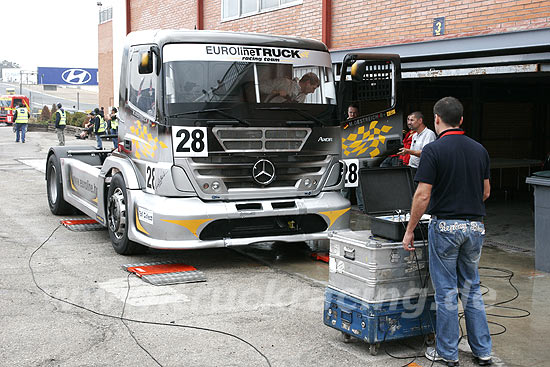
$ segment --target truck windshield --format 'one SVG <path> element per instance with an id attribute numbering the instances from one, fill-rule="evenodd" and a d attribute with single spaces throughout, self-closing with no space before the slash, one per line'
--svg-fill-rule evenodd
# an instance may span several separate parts
<path id="1" fill-rule="evenodd" d="M 309 51 L 279 48 L 209 45 L 181 45 L 168 45 L 164 47 L 164 98 L 169 116 L 179 120 L 170 119 L 172 123 L 205 123 L 218 119 L 228 120 L 228 116 L 219 113 L 207 114 L 204 110 L 229 110 L 235 120 L 243 120 L 254 125 L 284 121 L 316 121 L 326 125 L 337 125 L 337 120 L 334 112 L 336 103 L 333 76 L 328 53 L 317 51 Z M 202 60 L 187 60 L 202 58 Z"/>
<path id="2" fill-rule="evenodd" d="M 11 99 L 0 99 L 0 107 L 11 107 Z"/>

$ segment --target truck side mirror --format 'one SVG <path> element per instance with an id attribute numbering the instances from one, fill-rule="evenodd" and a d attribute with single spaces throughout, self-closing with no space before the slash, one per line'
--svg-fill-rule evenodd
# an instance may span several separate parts
<path id="1" fill-rule="evenodd" d="M 352 64 L 351 68 L 350 73 L 352 80 L 357 81 L 361 81 L 364 79 L 364 75 L 366 70 L 366 61 L 362 60 L 357 60 Z"/>
<path id="2" fill-rule="evenodd" d="M 140 54 L 140 61 L 138 69 L 139 74 L 149 74 L 153 72 L 153 61 L 152 52 L 150 51 L 145 51 Z"/>

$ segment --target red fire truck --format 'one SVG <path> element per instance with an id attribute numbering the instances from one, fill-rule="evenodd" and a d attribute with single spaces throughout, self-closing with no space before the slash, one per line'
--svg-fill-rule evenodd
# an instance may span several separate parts
<path id="1" fill-rule="evenodd" d="M 23 102 L 26 107 L 30 112 L 29 100 L 27 96 L 23 95 L 2 95 L 0 98 L 0 123 L 3 122 L 8 124 L 12 124 L 14 122 L 13 117 L 15 109 Z"/>

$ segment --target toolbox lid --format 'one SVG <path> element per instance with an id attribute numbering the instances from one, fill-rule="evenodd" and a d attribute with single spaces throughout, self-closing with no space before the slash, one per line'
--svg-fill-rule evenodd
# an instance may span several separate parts
<path id="1" fill-rule="evenodd" d="M 364 168 L 360 169 L 360 181 L 363 197 L 363 202 L 366 213 L 370 215 L 390 214 L 398 210 L 409 212 L 411 208 L 414 189 L 411 169 L 408 167 L 390 167 L 388 168 Z"/>

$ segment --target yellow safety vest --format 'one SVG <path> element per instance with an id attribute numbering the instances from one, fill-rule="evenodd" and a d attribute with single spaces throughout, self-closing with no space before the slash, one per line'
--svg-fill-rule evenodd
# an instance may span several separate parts
<path id="1" fill-rule="evenodd" d="M 115 115 L 113 118 L 112 116 L 111 123 L 111 129 L 118 129 L 118 119 Z"/>
<path id="2" fill-rule="evenodd" d="M 59 113 L 60 117 L 59 125 L 66 125 L 66 116 L 65 111 L 59 110 L 55 111 L 58 113 Z"/>
<path id="3" fill-rule="evenodd" d="M 100 121 L 99 126 L 97 131 L 98 133 L 105 132 L 107 125 L 105 121 L 101 115 L 96 115 L 99 117 Z"/>
<path id="4" fill-rule="evenodd" d="M 19 107 L 21 108 L 17 108 L 17 117 L 15 123 L 23 124 L 27 124 L 28 122 L 28 112 L 26 108 L 24 107 Z"/>

